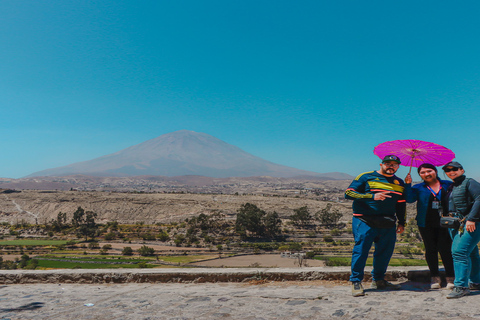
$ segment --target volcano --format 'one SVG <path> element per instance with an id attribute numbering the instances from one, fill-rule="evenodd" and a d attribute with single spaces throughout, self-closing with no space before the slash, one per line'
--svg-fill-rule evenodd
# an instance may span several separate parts
<path id="1" fill-rule="evenodd" d="M 36 172 L 27 177 L 50 176 L 66 176 L 79 174 L 93 176 L 114 176 L 118 177 L 147 175 L 162 176 L 173 176 L 196 175 L 219 178 L 232 177 L 266 176 L 286 178 L 300 176 L 324 177 L 328 179 L 350 179 L 350 175 L 339 173 L 330 173 L 322 174 L 298 169 L 278 164 L 259 158 L 208 134 L 185 130 L 175 131 L 127 148 L 120 151 L 91 160 Z"/>

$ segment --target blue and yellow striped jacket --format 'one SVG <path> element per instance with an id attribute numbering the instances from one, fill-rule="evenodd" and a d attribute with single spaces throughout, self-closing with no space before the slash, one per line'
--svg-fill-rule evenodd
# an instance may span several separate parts
<path id="1" fill-rule="evenodd" d="M 356 177 L 345 192 L 345 198 L 354 200 L 352 207 L 354 215 L 396 215 L 399 225 L 405 225 L 406 213 L 405 186 L 403 180 L 395 176 L 389 177 L 382 175 L 375 171 L 363 173 Z M 374 194 L 380 192 L 385 192 L 386 190 L 391 197 L 382 201 L 374 200 Z"/>

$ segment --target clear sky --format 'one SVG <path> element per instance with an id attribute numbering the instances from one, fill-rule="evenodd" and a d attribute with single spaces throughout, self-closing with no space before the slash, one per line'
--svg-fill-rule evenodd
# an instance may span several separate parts
<path id="1" fill-rule="evenodd" d="M 372 149 L 381 142 L 400 139 L 416 139 L 434 142 L 452 149 L 471 177 L 480 178 L 480 1 L 375 1 L 189 0 L 95 1 L 1 0 L 0 5 L 0 128 L 1 138 L 0 177 L 19 178 L 37 171 L 91 159 L 111 153 L 173 131 L 184 129 L 207 133 L 267 160 L 301 169 L 319 172 L 339 171 L 355 175 L 378 168 L 379 161 Z M 403 178 L 408 170 L 403 168 L 397 173 Z"/>

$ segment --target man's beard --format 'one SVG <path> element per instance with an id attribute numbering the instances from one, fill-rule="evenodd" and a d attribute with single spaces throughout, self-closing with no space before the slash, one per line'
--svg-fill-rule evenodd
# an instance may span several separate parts
<path id="1" fill-rule="evenodd" d="M 383 173 L 387 175 L 394 175 L 396 171 L 396 170 L 392 168 L 388 168 L 384 170 L 382 168 Z"/>

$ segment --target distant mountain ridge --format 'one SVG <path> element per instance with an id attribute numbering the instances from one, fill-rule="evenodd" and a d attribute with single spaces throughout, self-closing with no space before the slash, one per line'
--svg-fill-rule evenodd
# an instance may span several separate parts
<path id="1" fill-rule="evenodd" d="M 122 150 L 115 153 L 103 156 L 92 160 L 80 162 L 61 167 L 44 170 L 30 174 L 26 177 L 51 176 L 64 176 L 80 174 L 92 176 L 115 177 L 142 176 L 147 175 L 172 177 L 173 176 L 196 175 L 216 178 L 262 176 L 266 176 L 287 178 L 301 176 L 323 177 L 329 179 L 351 179 L 350 175 L 342 173 L 319 173 L 302 170 L 277 164 L 260 158 L 250 154 L 233 145 L 227 143 L 210 135 L 186 130 L 169 133 Z"/>

